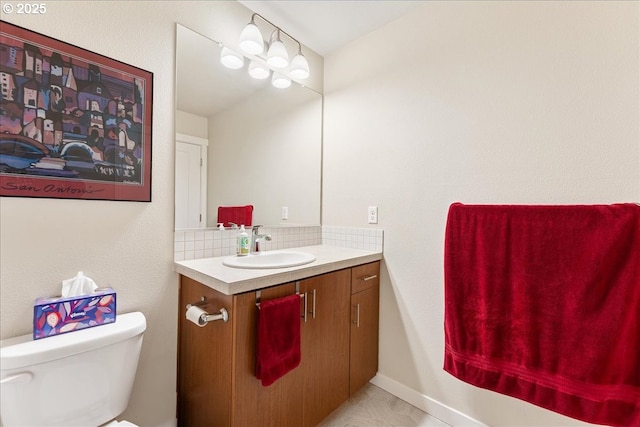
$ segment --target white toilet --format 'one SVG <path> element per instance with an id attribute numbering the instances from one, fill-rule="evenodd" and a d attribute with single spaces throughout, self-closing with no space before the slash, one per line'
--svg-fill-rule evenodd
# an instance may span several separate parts
<path id="1" fill-rule="evenodd" d="M 88 427 L 109 426 L 136 426 L 128 422 L 115 420 L 127 407 L 135 376 L 144 332 L 146 328 L 146 319 L 142 313 L 134 312 L 117 316 L 114 323 L 90 328 L 33 341 L 31 334 L 0 341 L 0 420 L 3 427 L 24 426 Z"/>

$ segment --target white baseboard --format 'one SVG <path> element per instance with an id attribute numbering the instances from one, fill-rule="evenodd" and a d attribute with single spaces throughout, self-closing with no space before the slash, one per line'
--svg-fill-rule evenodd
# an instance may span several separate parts
<path id="1" fill-rule="evenodd" d="M 390 378 L 378 373 L 370 382 L 379 387 L 429 414 L 454 427 L 488 427 L 487 425 L 436 400 L 431 398 L 416 391 Z"/>

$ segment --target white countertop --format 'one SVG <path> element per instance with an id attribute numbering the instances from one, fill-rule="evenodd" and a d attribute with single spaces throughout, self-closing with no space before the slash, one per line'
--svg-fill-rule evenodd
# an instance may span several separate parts
<path id="1" fill-rule="evenodd" d="M 215 290 L 227 295 L 231 295 L 260 289 L 342 269 L 364 264 L 382 259 L 382 252 L 326 245 L 317 245 L 292 248 L 288 249 L 313 254 L 317 259 L 309 264 L 294 267 L 270 269 L 243 269 L 224 266 L 222 262 L 228 256 L 179 261 L 174 261 L 174 270 L 178 273 L 197 281 Z"/>

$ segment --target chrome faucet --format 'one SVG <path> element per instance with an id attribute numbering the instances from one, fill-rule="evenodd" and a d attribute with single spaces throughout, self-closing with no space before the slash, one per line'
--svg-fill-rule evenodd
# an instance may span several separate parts
<path id="1" fill-rule="evenodd" d="M 265 234 L 259 234 L 259 229 L 263 225 L 254 225 L 252 228 L 251 242 L 250 251 L 251 254 L 256 254 L 262 252 L 261 244 L 263 240 L 267 241 L 271 241 L 271 235 Z"/>

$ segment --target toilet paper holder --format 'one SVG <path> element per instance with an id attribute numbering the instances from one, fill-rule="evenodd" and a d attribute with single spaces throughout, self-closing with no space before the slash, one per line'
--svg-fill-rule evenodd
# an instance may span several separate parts
<path id="1" fill-rule="evenodd" d="M 211 314 L 204 312 L 200 316 L 199 322 L 204 325 L 205 324 L 212 321 L 222 320 L 225 322 L 227 322 L 229 318 L 227 310 L 224 308 L 219 309 L 219 314 Z M 208 304 L 206 297 L 202 296 L 200 301 L 190 304 L 186 304 L 186 310 L 188 310 L 193 306 L 202 307 Z"/>

